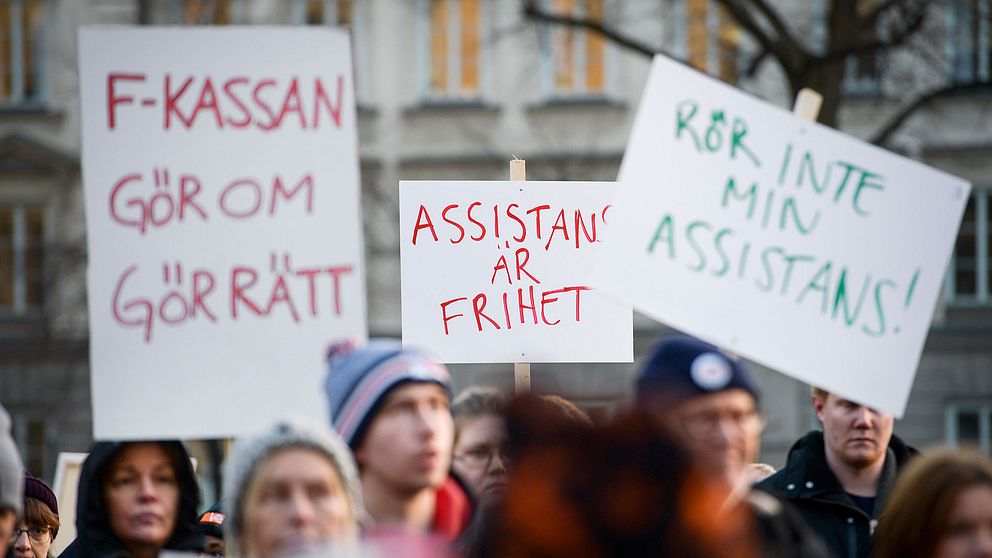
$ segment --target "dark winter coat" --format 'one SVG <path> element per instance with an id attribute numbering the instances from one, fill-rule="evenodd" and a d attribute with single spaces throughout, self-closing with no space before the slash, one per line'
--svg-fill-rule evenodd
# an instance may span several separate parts
<path id="1" fill-rule="evenodd" d="M 871 539 L 887 495 L 897 473 L 917 452 L 893 434 L 890 441 L 879 484 L 873 513 L 869 516 L 849 497 L 826 462 L 823 432 L 812 431 L 796 442 L 790 450 L 786 465 L 783 469 L 758 484 L 759 488 L 770 492 L 792 504 L 813 531 L 818 533 L 831 549 L 834 555 L 840 558 L 863 558 L 869 555 Z"/>
<path id="2" fill-rule="evenodd" d="M 747 497 L 746 502 L 755 517 L 761 542 L 760 557 L 765 558 L 831 558 L 832 555 L 828 547 L 818 534 L 811 529 L 791 506 L 771 494 L 761 490 L 753 490 Z"/>
<path id="3" fill-rule="evenodd" d="M 115 455 L 125 444 L 117 442 L 98 442 L 92 449 L 84 463 L 81 471 L 77 496 L 76 522 L 77 539 L 60 555 L 65 558 L 129 558 L 130 554 L 126 552 L 110 526 L 103 494 L 102 480 L 107 466 Z M 184 551 L 201 551 L 205 545 L 205 541 L 197 526 L 198 520 L 199 493 L 197 483 L 188 454 L 183 445 L 177 441 L 158 442 L 170 457 L 178 479 L 180 498 L 176 522 L 172 535 L 165 545 L 165 549 Z"/>

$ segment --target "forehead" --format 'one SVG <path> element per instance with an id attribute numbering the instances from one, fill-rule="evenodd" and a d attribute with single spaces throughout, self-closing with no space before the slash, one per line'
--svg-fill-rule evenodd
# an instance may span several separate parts
<path id="1" fill-rule="evenodd" d="M 388 405 L 395 402 L 417 400 L 430 400 L 438 398 L 448 399 L 448 393 L 439 385 L 432 382 L 407 382 L 392 389 L 387 395 L 383 402 L 383 405 Z"/>
<path id="2" fill-rule="evenodd" d="M 170 465 L 169 457 L 165 450 L 159 444 L 151 443 L 133 443 L 125 446 L 116 453 L 109 467 L 111 470 L 114 469 L 128 466 L 133 467 L 139 465 L 148 465 L 157 466 L 163 464 Z"/>
<path id="3" fill-rule="evenodd" d="M 308 481 L 316 479 L 330 479 L 340 484 L 340 478 L 335 467 L 325 455 L 311 448 L 299 447 L 288 447 L 275 452 L 264 461 L 257 474 L 258 480 L 265 483 L 274 482 Z"/>
<path id="4" fill-rule="evenodd" d="M 747 391 L 738 388 L 695 396 L 675 407 L 673 411 L 679 414 L 689 414 L 705 412 L 751 411 L 757 409 L 756 401 Z"/>
<path id="5" fill-rule="evenodd" d="M 502 441 L 506 436 L 505 428 L 502 417 L 491 413 L 486 413 L 479 415 L 460 419 L 456 422 L 458 430 L 459 438 L 466 442 L 485 441 Z"/>

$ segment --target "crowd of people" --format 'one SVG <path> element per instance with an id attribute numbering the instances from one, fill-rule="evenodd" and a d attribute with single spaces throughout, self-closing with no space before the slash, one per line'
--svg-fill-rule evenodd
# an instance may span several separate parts
<path id="1" fill-rule="evenodd" d="M 430 557 L 603 557 L 992 558 L 992 460 L 973 449 L 937 449 L 920 454 L 893 434 L 893 416 L 815 387 L 809 399 L 822 427 L 795 442 L 781 471 L 756 462 L 764 423 L 759 389 L 743 362 L 700 340 L 674 335 L 660 340 L 639 366 L 632 405 L 599 425 L 569 401 L 554 395 L 511 397 L 495 389 L 475 386 L 454 397 L 448 369 L 424 353 L 388 340 L 335 344 L 329 352 L 326 388 L 330 425 L 289 417 L 254 435 L 237 439 L 224 463 L 223 498 L 202 511 L 198 484 L 186 449 L 180 441 L 97 442 L 83 464 L 76 501 L 76 537 L 60 556 L 150 558 L 167 551 L 247 558 L 291 556 Z M 9 416 L 0 407 L 0 552 L 20 558 L 46 558 L 59 529 L 59 505 L 50 487 L 24 469 L 11 436 Z"/>

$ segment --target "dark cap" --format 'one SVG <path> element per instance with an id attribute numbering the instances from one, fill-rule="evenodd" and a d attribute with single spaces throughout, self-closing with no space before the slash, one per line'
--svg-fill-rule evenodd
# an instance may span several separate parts
<path id="1" fill-rule="evenodd" d="M 59 514 L 57 500 L 53 491 L 40 479 L 36 477 L 29 472 L 25 471 L 24 492 L 24 498 L 31 497 L 43 502 L 57 517 Z"/>
<path id="2" fill-rule="evenodd" d="M 715 346 L 695 338 L 684 336 L 669 336 L 660 340 L 646 357 L 637 377 L 635 391 L 637 405 L 655 404 L 676 405 L 695 397 L 735 389 L 742 389 L 751 395 L 757 404 L 760 399 L 759 392 L 754 381 L 743 362 L 728 356 Z"/>

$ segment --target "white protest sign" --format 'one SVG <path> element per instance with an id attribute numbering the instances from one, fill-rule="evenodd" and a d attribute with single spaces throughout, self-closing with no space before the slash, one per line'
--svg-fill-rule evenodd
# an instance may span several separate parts
<path id="1" fill-rule="evenodd" d="M 632 307 L 612 300 L 588 287 L 595 254 L 603 247 L 600 238 L 611 217 L 610 200 L 614 192 L 615 183 L 510 181 L 475 182 L 401 181 L 400 186 L 400 230 L 403 344 L 426 347 L 443 361 L 455 363 L 486 362 L 628 362 L 632 360 Z"/>
<path id="2" fill-rule="evenodd" d="M 663 57 L 656 57 L 623 161 L 601 275 L 594 283 L 654 318 L 806 382 L 899 415 L 904 409 L 970 188 L 967 182 L 797 117 Z"/>
<path id="3" fill-rule="evenodd" d="M 79 39 L 83 142 L 83 167 L 89 259 L 88 280 L 94 438 L 103 439 L 228 437 L 258 430 L 290 409 L 318 420 L 327 419 L 322 386 L 326 345 L 336 337 L 366 338 L 355 98 L 347 33 L 327 28 L 121 28 L 82 28 Z"/>

